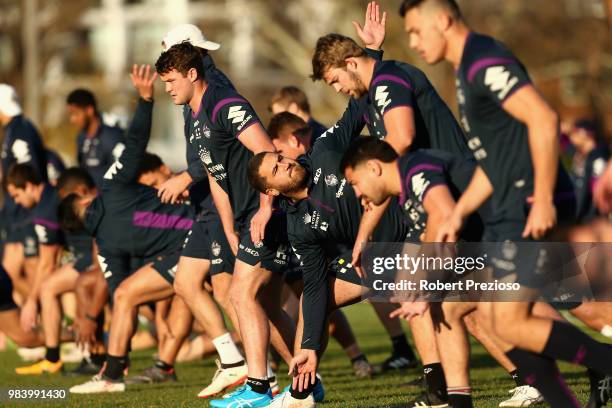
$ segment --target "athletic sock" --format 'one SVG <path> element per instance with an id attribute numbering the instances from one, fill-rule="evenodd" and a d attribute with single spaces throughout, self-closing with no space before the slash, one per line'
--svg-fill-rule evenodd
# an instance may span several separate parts
<path id="1" fill-rule="evenodd" d="M 159 359 L 158 358 L 155 362 L 154 366 L 164 371 L 169 372 L 173 370 L 173 365 L 169 364 L 168 364 Z"/>
<path id="2" fill-rule="evenodd" d="M 408 343 L 405 335 L 402 334 L 397 336 L 391 337 L 391 339 L 393 350 L 393 354 L 403 356 L 411 360 L 415 360 L 416 358 L 413 351 L 411 347 Z"/>
<path id="3" fill-rule="evenodd" d="M 212 341 L 219 355 L 222 364 L 232 364 L 245 360 L 236 346 L 229 332 L 226 333 L 213 339 Z"/>
<path id="4" fill-rule="evenodd" d="M 554 359 L 558 359 L 581 365 L 612 376 L 612 348 L 608 345 L 596 341 L 575 327 L 570 324 L 553 321 L 551 332 L 542 354 Z"/>
<path id="5" fill-rule="evenodd" d="M 112 380 L 119 380 L 123 376 L 123 372 L 127 364 L 127 360 L 126 356 L 113 356 L 109 354 L 107 357 L 107 363 L 103 373 L 104 376 Z"/>
<path id="6" fill-rule="evenodd" d="M 427 388 L 427 392 L 431 394 L 435 394 L 442 400 L 446 401 L 447 397 L 447 389 L 443 369 L 440 363 L 434 363 L 432 364 L 424 365 L 424 372 L 425 380 Z"/>
<path id="7" fill-rule="evenodd" d="M 96 365 L 102 366 L 103 364 L 106 360 L 106 354 L 91 353 L 90 356 L 90 361 Z"/>
<path id="8" fill-rule="evenodd" d="M 296 399 L 302 400 L 307 398 L 313 390 L 318 383 L 320 378 L 316 378 L 314 385 L 309 382 L 306 388 L 301 392 L 296 389 L 293 389 L 293 386 L 291 386 L 290 391 L 291 396 Z"/>
<path id="9" fill-rule="evenodd" d="M 355 364 L 356 362 L 363 361 L 368 362 L 368 361 L 367 357 L 363 354 L 359 354 L 359 355 L 351 359 L 351 364 Z"/>
<path id="10" fill-rule="evenodd" d="M 514 371 L 509 372 L 509 374 L 513 380 L 514 380 L 517 387 L 527 385 L 523 380 L 519 374 L 517 369 L 513 370 Z"/>
<path id="11" fill-rule="evenodd" d="M 267 376 L 271 383 L 272 381 L 273 383 L 272 378 L 275 378 L 275 374 L 271 367 L 271 366 L 268 360 L 267 365 Z"/>
<path id="12" fill-rule="evenodd" d="M 447 389 L 448 399 L 448 403 L 450 407 L 457 408 L 472 408 L 473 406 L 471 392 L 471 387 L 466 386 L 464 387 L 450 387 Z"/>
<path id="13" fill-rule="evenodd" d="M 548 404 L 553 407 L 580 407 L 580 405 L 566 384 L 556 366 L 555 361 L 545 356 L 536 354 L 515 348 L 506 353 L 507 357 L 513 362 L 526 384 L 535 387 L 542 395 Z"/>
<path id="14" fill-rule="evenodd" d="M 59 361 L 60 357 L 60 350 L 59 346 L 55 347 L 47 347 L 46 350 L 45 359 L 51 362 L 55 363 Z"/>
<path id="15" fill-rule="evenodd" d="M 250 386 L 253 391 L 262 394 L 266 394 L 270 387 L 269 380 L 267 379 L 259 379 L 255 378 L 249 377 L 248 376 L 246 384 Z"/>
<path id="16" fill-rule="evenodd" d="M 227 369 L 241 366 L 245 365 L 245 361 L 243 360 L 240 361 L 235 363 L 229 364 L 227 364 L 221 363 L 221 368 L 223 369 Z"/>

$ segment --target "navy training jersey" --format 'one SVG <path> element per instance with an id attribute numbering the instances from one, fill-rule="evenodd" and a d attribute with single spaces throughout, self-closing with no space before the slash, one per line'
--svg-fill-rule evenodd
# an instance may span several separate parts
<path id="1" fill-rule="evenodd" d="M 503 103 L 522 87 L 531 84 L 531 80 L 523 64 L 501 43 L 490 37 L 471 32 L 466 42 L 460 66 L 457 71 L 457 98 L 462 125 L 468 136 L 468 145 L 477 161 L 486 174 L 494 188 L 492 199 L 492 207 L 501 214 L 512 212 L 526 205 L 525 200 L 534 192 L 534 175 L 529 143 L 527 126 L 514 118 L 502 108 Z M 573 190 L 568 176 L 563 167 L 559 165 L 557 182 L 554 201 L 558 202 L 567 197 L 573 199 Z"/>
<path id="2" fill-rule="evenodd" d="M 88 233 L 95 237 L 100 248 L 113 253 L 121 252 L 131 256 L 144 258 L 177 252 L 181 249 L 185 237 L 193 224 L 194 213 L 190 206 L 181 204 L 163 204 L 158 197 L 156 189 L 138 183 L 139 168 L 150 137 L 153 103 L 140 99 L 125 140 L 125 148 L 119 158 L 105 173 L 100 195 L 88 206 L 85 219 L 85 227 Z"/>
<path id="3" fill-rule="evenodd" d="M 304 281 L 304 330 L 302 347 L 308 349 L 319 349 L 325 321 L 328 297 L 327 264 L 334 258 L 352 249 L 355 243 L 363 209 L 352 188 L 338 168 L 343 153 L 332 151 L 323 151 L 318 153 L 300 156 L 299 161 L 309 172 L 309 184 L 308 197 L 293 204 L 287 206 L 287 233 L 294 252 L 299 259 Z M 403 242 L 408 232 L 408 225 L 398 205 L 391 205 L 384 214 L 374 234 L 374 241 Z"/>
<path id="4" fill-rule="evenodd" d="M 574 184 L 576 192 L 577 206 L 577 211 L 576 216 L 579 221 L 589 220 L 599 213 L 593 202 L 593 189 L 595 184 L 604 172 L 609 158 L 609 153 L 605 146 L 598 146 L 590 152 L 583 158 L 576 154 L 572 163 L 571 174 Z"/>
<path id="5" fill-rule="evenodd" d="M 221 187 L 228 194 L 235 220 L 241 220 L 259 206 L 259 193 L 248 184 L 248 163 L 253 154 L 250 150 L 243 145 L 238 138 L 243 131 L 255 124 L 261 124 L 257 115 L 249 102 L 235 91 L 229 88 L 220 87 L 214 84 L 209 84 L 205 92 L 198 112 L 190 112 L 189 121 L 189 143 L 193 152 L 199 157 L 201 163 Z"/>
<path id="6" fill-rule="evenodd" d="M 370 135 L 383 139 L 388 135 L 384 123 L 384 115 L 396 107 L 409 107 L 413 110 L 415 131 L 415 135 L 411 148 L 432 148 L 445 151 L 466 159 L 471 157 L 464 134 L 452 113 L 446 104 L 440 97 L 424 73 L 414 66 L 401 62 L 389 60 L 376 63 L 368 93 L 368 111 L 366 115 L 366 119 Z"/>
<path id="7" fill-rule="evenodd" d="M 63 238 L 58 220 L 57 211 L 60 200 L 56 189 L 49 184 L 45 184 L 41 196 L 39 203 L 32 209 L 34 228 L 39 244 L 48 245 L 59 245 L 63 244 Z"/>
<path id="8" fill-rule="evenodd" d="M 48 149 L 46 151 L 47 166 L 46 166 L 49 182 L 55 185 L 61 175 L 65 169 L 65 165 L 59 154 L 52 150 Z"/>
<path id="9" fill-rule="evenodd" d="M 101 122 L 94 136 L 88 137 L 85 132 L 81 132 L 77 137 L 77 159 L 78 165 L 89 173 L 98 187 L 102 186 L 103 176 L 108 169 L 121 154 L 124 147 L 123 140 L 123 132 L 120 128 L 107 126 Z"/>
<path id="10" fill-rule="evenodd" d="M 312 129 L 311 144 L 311 145 L 322 135 L 326 132 L 328 128 L 313 118 L 312 117 L 308 120 L 307 125 Z"/>
<path id="11" fill-rule="evenodd" d="M 1 152 L 2 166 L 2 173 L 5 177 L 13 164 L 27 164 L 34 168 L 44 182 L 47 182 L 47 156 L 40 136 L 34 125 L 21 114 L 12 118 L 10 122 L 5 127 L 5 134 Z"/>

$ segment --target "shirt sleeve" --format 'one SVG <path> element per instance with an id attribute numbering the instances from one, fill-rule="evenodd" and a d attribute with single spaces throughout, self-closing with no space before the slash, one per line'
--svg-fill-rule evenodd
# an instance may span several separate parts
<path id="1" fill-rule="evenodd" d="M 414 163 L 404 179 L 404 187 L 408 194 L 422 204 L 428 191 L 433 187 L 439 185 L 447 185 L 447 181 L 444 174 L 444 168 L 442 164 L 433 160 L 428 160 L 426 156 L 417 156 L 413 161 Z"/>
<path id="2" fill-rule="evenodd" d="M 48 245 L 58 245 L 62 243 L 62 235 L 56 211 L 58 202 L 49 203 L 42 202 L 38 205 L 44 208 L 37 208 L 34 212 L 34 218 L 33 220 L 34 228 L 39 244 Z"/>
<path id="3" fill-rule="evenodd" d="M 147 147 L 150 138 L 152 117 L 153 102 L 139 99 L 137 107 L 132 121 L 126 135 L 125 142 L 125 147 L 122 151 L 119 157 L 109 168 L 104 176 L 105 183 L 112 182 L 126 184 L 136 183 L 141 162 Z"/>
<path id="4" fill-rule="evenodd" d="M 288 227 L 288 235 L 294 252 L 299 261 L 303 274 L 304 287 L 302 308 L 304 323 L 302 342 L 302 348 L 316 350 L 320 348 L 327 315 L 328 293 L 328 287 L 326 266 L 326 258 L 323 249 L 311 232 L 303 228 L 299 230 L 294 227 Z"/>
<path id="5" fill-rule="evenodd" d="M 473 63 L 468 70 L 468 80 L 478 91 L 481 94 L 501 105 L 515 92 L 527 84 L 531 84 L 531 80 L 523 65 L 516 58 L 509 56 L 501 56 L 497 57 L 481 58 Z"/>
<path id="6" fill-rule="evenodd" d="M 360 135 L 366 123 L 364 117 L 366 110 L 366 104 L 364 98 L 358 100 L 351 98 L 347 107 L 341 118 L 331 127 L 327 131 L 317 138 L 312 148 L 312 155 L 314 156 L 326 151 L 335 151 L 343 154 L 348 148 L 354 139 Z"/>
<path id="7" fill-rule="evenodd" d="M 40 141 L 40 137 L 32 125 L 27 125 L 14 130 L 16 135 L 9 148 L 9 158 L 8 162 L 9 166 L 14 163 L 21 164 L 26 164 L 30 166 L 45 180 L 47 179 L 46 164 L 46 153 L 42 147 L 42 143 Z"/>
<path id="8" fill-rule="evenodd" d="M 389 111 L 396 107 L 412 107 L 414 102 L 414 87 L 407 75 L 402 75 L 396 71 L 392 73 L 382 73 L 373 79 L 370 89 L 370 98 L 383 116 Z"/>
<path id="9" fill-rule="evenodd" d="M 220 100 L 215 106 L 212 113 L 213 124 L 219 127 L 225 132 L 237 138 L 244 130 L 257 123 L 261 123 L 256 113 L 248 101 L 239 95 L 235 95 Z"/>

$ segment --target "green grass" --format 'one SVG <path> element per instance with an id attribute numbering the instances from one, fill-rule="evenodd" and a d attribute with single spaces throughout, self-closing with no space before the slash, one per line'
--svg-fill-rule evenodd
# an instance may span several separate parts
<path id="1" fill-rule="evenodd" d="M 369 380 L 358 380 L 354 377 L 350 363 L 337 343 L 330 341 L 330 346 L 322 362 L 321 369 L 326 390 L 326 402 L 318 406 L 329 408 L 369 407 L 376 408 L 400 406 L 416 395 L 421 390 L 400 386 L 419 374 L 418 370 L 379 376 Z M 196 399 L 196 394 L 209 382 L 215 370 L 214 359 L 180 364 L 176 366 L 179 383 L 169 384 L 131 386 L 125 393 L 87 396 L 71 395 L 65 402 L 52 404 L 10 404 L 0 402 L 0 406 L 13 406 L 20 407 L 33 406 L 102 407 L 207 407 L 207 401 Z M 471 368 L 475 407 L 497 407 L 499 402 L 506 398 L 508 390 L 514 386 L 509 377 L 484 351 L 478 344 L 473 344 Z M 362 348 L 372 363 L 381 363 L 390 353 L 390 342 L 369 304 L 357 304 L 345 310 L 352 324 Z M 69 387 L 88 378 L 76 379 L 65 378 L 60 375 L 37 377 L 19 377 L 13 374 L 15 367 L 22 364 L 14 351 L 0 353 L 0 388 L 17 387 L 27 388 L 46 387 Z M 588 383 L 583 368 L 562 364 L 561 369 L 569 385 L 583 404 L 588 398 Z M 151 364 L 154 350 L 134 351 L 131 356 L 132 364 L 131 373 L 137 373 Z M 288 385 L 285 366 L 278 375 L 282 387 Z"/>

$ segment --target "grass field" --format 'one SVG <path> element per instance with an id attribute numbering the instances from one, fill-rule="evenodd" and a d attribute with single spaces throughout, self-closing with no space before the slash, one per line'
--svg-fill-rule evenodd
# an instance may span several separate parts
<path id="1" fill-rule="evenodd" d="M 421 390 L 400 385 L 420 374 L 417 369 L 407 372 L 379 376 L 369 380 L 357 380 L 354 376 L 349 362 L 336 342 L 330 341 L 330 346 L 321 367 L 326 393 L 326 402 L 318 405 L 327 408 L 369 407 L 400 407 Z M 214 358 L 201 361 L 176 365 L 179 382 L 172 384 L 130 386 L 125 393 L 87 396 L 70 395 L 67 400 L 60 403 L 20 403 L 10 404 L 0 402 L 0 406 L 13 406 L 20 407 L 33 406 L 102 407 L 208 407 L 208 403 L 195 397 L 202 387 L 209 382 L 215 370 Z M 475 407 L 497 407 L 499 402 L 506 398 L 508 390 L 514 386 L 509 377 L 484 351 L 478 344 L 473 344 L 471 365 Z M 362 348 L 372 363 L 381 363 L 390 353 L 390 342 L 371 307 L 366 304 L 357 304 L 346 310 Z M 86 379 L 71 379 L 60 376 L 20 377 L 13 374 L 14 367 L 23 364 L 14 351 L 0 353 L 0 388 L 68 387 Z M 562 364 L 561 369 L 569 385 L 583 404 L 588 398 L 588 384 L 583 368 Z M 131 374 L 137 373 L 152 364 L 151 357 L 155 350 L 132 352 L 131 359 L 132 363 Z M 288 384 L 288 378 L 284 373 L 287 367 L 283 366 L 278 376 L 282 387 Z"/>

